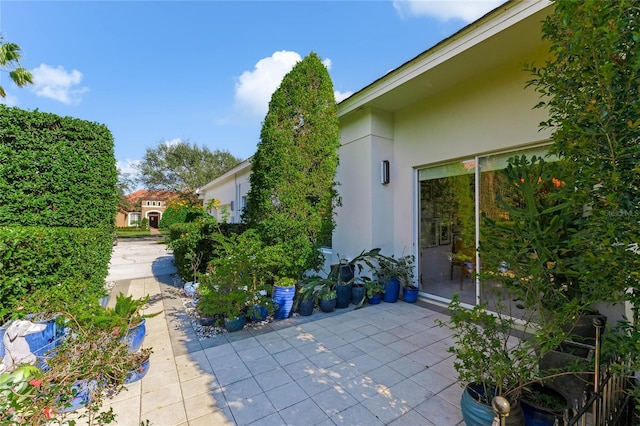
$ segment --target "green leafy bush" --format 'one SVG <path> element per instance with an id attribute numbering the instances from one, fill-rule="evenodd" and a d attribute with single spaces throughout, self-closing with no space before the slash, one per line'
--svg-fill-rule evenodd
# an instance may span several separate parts
<path id="1" fill-rule="evenodd" d="M 52 287 L 69 280 L 86 283 L 87 289 L 93 292 L 103 288 L 112 247 L 112 233 L 102 228 L 59 228 L 7 226 L 0 228 L 0 306 L 6 311 L 18 300 L 42 287 Z M 4 316 L 0 311 L 0 319 Z"/>
<path id="2" fill-rule="evenodd" d="M 201 205 L 194 205 L 184 200 L 170 202 L 166 210 L 165 210 L 159 223 L 159 227 L 162 229 L 170 229 L 171 225 L 178 223 L 188 223 L 196 221 L 206 215 Z"/>
<path id="3" fill-rule="evenodd" d="M 168 246 L 172 249 L 174 257 L 174 262 L 178 270 L 179 275 L 186 281 L 191 281 L 194 277 L 194 273 L 204 273 L 208 263 L 215 257 L 215 253 L 218 245 L 214 240 L 213 234 L 221 234 L 227 236 L 243 233 L 247 226 L 240 224 L 218 223 L 216 219 L 208 215 L 195 222 L 172 224 L 169 228 Z"/>
<path id="4" fill-rule="evenodd" d="M 48 113 L 21 110 L 0 105 L 0 225 L 19 225 L 28 226 L 37 225 L 59 227 L 113 227 L 117 204 L 117 174 L 113 146 L 113 138 L 109 130 L 103 125 L 69 117 L 63 117 Z"/>

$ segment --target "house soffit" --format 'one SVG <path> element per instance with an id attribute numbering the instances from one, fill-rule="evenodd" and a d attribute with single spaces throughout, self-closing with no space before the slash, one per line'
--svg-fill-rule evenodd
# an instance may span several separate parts
<path id="1" fill-rule="evenodd" d="M 528 52 L 539 51 L 543 46 L 541 35 L 541 22 L 552 10 L 549 2 L 545 0 L 538 1 L 515 1 L 509 2 L 435 46 L 377 80 L 338 105 L 338 116 L 341 117 L 364 107 L 394 112 L 445 90 L 457 84 L 505 63 L 525 57 Z"/>

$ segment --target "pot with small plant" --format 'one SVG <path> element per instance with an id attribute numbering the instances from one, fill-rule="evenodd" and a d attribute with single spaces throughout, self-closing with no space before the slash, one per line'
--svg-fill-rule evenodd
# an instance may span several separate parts
<path id="1" fill-rule="evenodd" d="M 385 287 L 380 281 L 376 280 L 368 280 L 364 283 L 366 295 L 369 304 L 379 304 L 385 291 Z"/>
<path id="2" fill-rule="evenodd" d="M 321 311 L 327 313 L 333 312 L 335 310 L 337 298 L 336 291 L 329 286 L 325 286 L 319 294 L 319 306 Z"/>
<path id="3" fill-rule="evenodd" d="M 413 255 L 408 255 L 397 258 L 393 256 L 388 256 L 378 255 L 378 266 L 376 272 L 378 279 L 385 285 L 384 302 L 393 303 L 397 302 L 401 288 L 407 287 L 410 290 L 415 288 L 417 299 L 417 288 L 413 287 L 414 267 L 413 268 L 414 259 Z"/>
<path id="4" fill-rule="evenodd" d="M 286 319 L 291 315 L 296 288 L 297 279 L 290 277 L 277 277 L 274 279 L 273 296 L 273 300 L 276 307 L 274 317 L 276 319 Z"/>
<path id="5" fill-rule="evenodd" d="M 307 316 L 312 314 L 317 301 L 319 300 L 321 294 L 325 288 L 332 288 L 335 283 L 328 279 L 316 275 L 304 277 L 298 282 L 298 286 L 296 302 L 298 311 L 302 316 Z"/>
<path id="6" fill-rule="evenodd" d="M 535 382 L 523 389 L 520 405 L 527 425 L 536 426 L 551 426 L 564 424 L 564 419 L 569 417 L 568 413 L 571 407 L 567 397 L 553 388 L 546 386 L 540 382 Z"/>
<path id="7" fill-rule="evenodd" d="M 145 314 L 142 313 L 143 307 L 149 303 L 149 295 L 136 299 L 131 296 L 126 296 L 120 292 L 116 297 L 116 301 L 113 308 L 105 308 L 102 314 L 95 315 L 91 321 L 95 324 L 102 328 L 109 329 L 118 334 L 124 337 L 128 344 L 131 352 L 135 352 L 139 350 L 143 343 L 146 333 L 146 319 L 157 316 L 160 312 Z"/>
<path id="8" fill-rule="evenodd" d="M 366 284 L 372 280 L 366 276 L 360 276 L 356 277 L 352 280 L 352 292 L 351 303 L 357 306 L 361 306 L 364 302 L 366 298 Z"/>

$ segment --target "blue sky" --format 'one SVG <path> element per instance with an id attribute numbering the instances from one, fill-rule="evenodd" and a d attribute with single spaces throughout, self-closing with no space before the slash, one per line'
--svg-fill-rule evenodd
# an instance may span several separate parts
<path id="1" fill-rule="evenodd" d="M 29 110 L 39 110 L 105 124 L 113 132 L 116 158 L 121 169 L 131 171 L 131 164 L 143 158 L 146 148 L 183 141 L 214 149 L 226 150 L 243 160 L 254 154 L 270 96 L 293 65 L 313 50 L 328 64 L 338 102 L 363 88 L 501 4 L 504 0 L 318 1 L 16 1 L 0 0 L 0 33 L 6 41 L 17 43 L 22 49 L 22 65 L 34 74 L 35 86 L 21 89 L 12 84 L 3 71 L 0 80 L 8 95 L 3 103 Z"/>

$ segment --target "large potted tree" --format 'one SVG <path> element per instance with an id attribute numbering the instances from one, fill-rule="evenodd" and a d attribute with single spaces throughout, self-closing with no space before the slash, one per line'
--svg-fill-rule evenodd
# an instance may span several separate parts
<path id="1" fill-rule="evenodd" d="M 544 341 L 540 341 L 526 331 L 532 331 L 534 314 L 530 312 L 528 317 L 516 319 L 509 305 L 502 303 L 498 297 L 494 304 L 477 305 L 470 309 L 462 305 L 456 293 L 449 305 L 449 320 L 439 322 L 440 326 L 448 328 L 451 332 L 454 345 L 448 350 L 455 355 L 454 367 L 458 373 L 459 383 L 465 387 L 460 402 L 463 417 L 467 426 L 490 426 L 496 414 L 492 406 L 493 397 L 500 396 L 506 398 L 510 405 L 510 413 L 507 419 L 507 425 L 524 425 L 524 418 L 520 405 L 521 396 L 524 388 L 539 380 L 537 374 L 540 357 L 555 343 Z"/>

